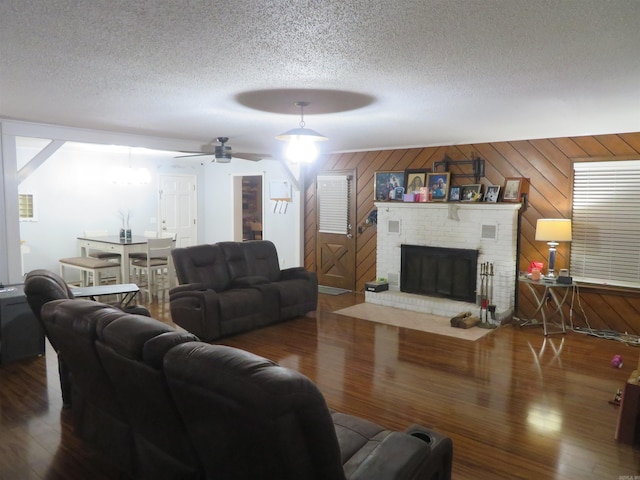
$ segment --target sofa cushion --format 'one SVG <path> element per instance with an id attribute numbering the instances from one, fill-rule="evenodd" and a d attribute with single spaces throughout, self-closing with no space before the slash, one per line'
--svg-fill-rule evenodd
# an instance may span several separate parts
<path id="1" fill-rule="evenodd" d="M 248 277 L 253 275 L 251 268 L 247 261 L 244 250 L 244 243 L 238 242 L 227 241 L 215 244 L 223 251 L 227 264 L 230 276 L 232 281 L 239 278 Z"/>
<path id="2" fill-rule="evenodd" d="M 151 318 L 120 313 L 119 317 L 98 325 L 98 339 L 96 347 L 105 369 L 116 390 L 116 394 L 131 423 L 135 444 L 136 459 L 134 478 L 151 478 L 161 480 L 199 480 L 203 476 L 195 453 L 170 394 L 162 370 L 164 355 L 177 344 L 197 340 L 193 335 L 176 331 L 170 326 Z"/>
<path id="3" fill-rule="evenodd" d="M 266 277 L 271 282 L 276 282 L 281 280 L 281 273 L 277 251 L 276 247 L 272 242 L 264 240 L 258 240 L 245 242 L 241 244 L 244 251 L 244 255 L 249 269 L 249 275 L 254 275 Z"/>
<path id="4" fill-rule="evenodd" d="M 219 245 L 212 245 L 206 244 L 173 249 L 171 253 L 172 255 L 177 277 L 180 284 L 200 283 L 206 287 L 218 291 L 223 291 L 229 288 L 231 281 L 227 261 L 222 250 Z"/>
<path id="5" fill-rule="evenodd" d="M 338 445 L 330 414 L 323 397 L 314 384 L 300 373 L 280 367 L 268 360 L 245 351 L 225 346 L 200 343 L 188 343 L 172 348 L 165 358 L 165 373 L 173 395 L 207 474 L 211 478 L 300 480 L 305 479 L 344 480 Z"/>
<path id="6" fill-rule="evenodd" d="M 72 386 L 73 410 L 76 433 L 102 451 L 109 459 L 126 472 L 132 472 L 134 467 L 131 429 L 128 419 L 117 398 L 116 392 L 104 368 L 96 350 L 97 325 L 101 320 L 105 324 L 123 314 L 120 310 L 98 302 L 82 299 L 51 300 L 42 307 L 42 318 L 65 361 L 73 378 Z"/>
<path id="7" fill-rule="evenodd" d="M 157 320 L 147 317 L 133 316 L 135 315 L 121 313 L 120 315 L 106 316 L 102 317 L 98 323 L 97 328 L 98 335 L 103 342 L 107 344 L 121 355 L 131 359 L 144 361 L 143 355 L 145 346 L 147 342 L 163 334 L 179 334 L 172 327 Z M 198 338 L 193 335 L 189 334 L 189 339 L 192 340 Z M 164 352 L 158 354 L 164 355 Z"/>
<path id="8" fill-rule="evenodd" d="M 220 330 L 222 335 L 228 335 L 239 332 L 251 330 L 268 324 L 273 315 L 269 315 L 265 303 L 265 296 L 260 290 L 252 288 L 239 288 L 227 290 L 219 296 L 220 322 Z"/>

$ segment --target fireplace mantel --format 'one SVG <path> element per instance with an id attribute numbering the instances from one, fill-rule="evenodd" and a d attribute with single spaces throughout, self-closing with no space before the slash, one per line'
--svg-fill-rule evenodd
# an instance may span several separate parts
<path id="1" fill-rule="evenodd" d="M 366 301 L 405 309 L 446 316 L 451 316 L 466 310 L 476 311 L 477 305 L 462 302 L 400 292 L 401 244 L 470 249 L 479 250 L 478 264 L 488 262 L 494 264 L 493 291 L 493 302 L 497 308 L 497 315 L 500 320 L 512 316 L 514 306 L 517 270 L 517 232 L 520 203 L 495 203 L 435 202 L 425 203 L 375 202 L 378 212 L 377 243 L 377 278 L 386 278 L 389 283 L 389 292 L 365 292 Z"/>

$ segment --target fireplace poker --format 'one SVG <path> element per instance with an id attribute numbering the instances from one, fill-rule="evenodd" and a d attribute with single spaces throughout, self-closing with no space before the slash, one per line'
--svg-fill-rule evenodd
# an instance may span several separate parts
<path id="1" fill-rule="evenodd" d="M 480 315 L 481 319 L 482 311 L 482 300 L 484 284 L 484 273 L 483 271 L 484 267 L 484 263 L 480 263 L 480 286 L 478 294 L 478 306 L 480 306 Z"/>
<path id="2" fill-rule="evenodd" d="M 488 309 L 490 316 L 492 320 L 496 320 L 495 312 L 496 310 L 496 305 L 493 304 L 494 282 L 494 266 L 492 262 L 490 265 L 489 280 L 490 284 L 489 291 L 489 296 Z"/>
<path id="3" fill-rule="evenodd" d="M 480 272 L 481 280 L 480 305 L 480 316 L 481 322 L 485 322 L 486 320 L 487 291 L 488 284 L 487 279 L 488 264 L 485 262 L 481 264 L 481 274 Z"/>

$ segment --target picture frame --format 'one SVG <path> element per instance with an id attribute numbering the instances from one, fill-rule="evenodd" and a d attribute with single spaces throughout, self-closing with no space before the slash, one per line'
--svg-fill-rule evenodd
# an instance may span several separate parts
<path id="1" fill-rule="evenodd" d="M 481 193 L 482 191 L 482 184 L 470 184 L 461 186 L 460 199 L 461 202 L 478 202 L 482 197 Z"/>
<path id="2" fill-rule="evenodd" d="M 503 195 L 502 202 L 520 203 L 523 194 L 528 194 L 528 179 L 521 177 L 509 177 L 505 179 L 503 191 Z"/>
<path id="3" fill-rule="evenodd" d="M 405 171 L 404 180 L 405 192 L 409 193 L 420 194 L 420 187 L 426 186 L 426 174 L 431 171 L 428 169 L 409 169 Z"/>
<path id="4" fill-rule="evenodd" d="M 374 191 L 374 201 L 402 201 L 404 192 L 404 171 L 381 171 L 379 172 L 375 172 Z"/>
<path id="5" fill-rule="evenodd" d="M 449 196 L 448 200 L 451 202 L 456 202 L 460 201 L 461 197 L 461 187 L 459 186 L 452 186 L 450 189 Z"/>
<path id="6" fill-rule="evenodd" d="M 484 196 L 484 202 L 495 203 L 498 201 L 500 191 L 501 187 L 500 185 L 489 185 L 486 189 Z"/>
<path id="7" fill-rule="evenodd" d="M 436 202 L 441 201 L 447 201 L 448 197 L 450 180 L 450 172 L 444 172 L 440 173 L 427 173 L 427 177 L 426 181 L 430 196 L 430 201 Z"/>

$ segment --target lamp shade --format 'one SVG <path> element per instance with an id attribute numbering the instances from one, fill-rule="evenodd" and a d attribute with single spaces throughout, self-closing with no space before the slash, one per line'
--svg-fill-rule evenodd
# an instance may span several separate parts
<path id="1" fill-rule="evenodd" d="M 323 141 L 328 139 L 328 138 L 313 130 L 308 128 L 304 128 L 300 127 L 291 129 L 277 136 L 276 135 L 276 139 L 286 141 L 290 140 L 295 137 L 304 137 L 308 138 L 313 141 Z"/>
<path id="2" fill-rule="evenodd" d="M 538 219 L 537 221 L 535 239 L 536 241 L 559 242 L 570 242 L 572 239 L 571 219 Z"/>

